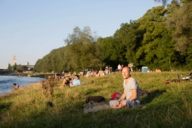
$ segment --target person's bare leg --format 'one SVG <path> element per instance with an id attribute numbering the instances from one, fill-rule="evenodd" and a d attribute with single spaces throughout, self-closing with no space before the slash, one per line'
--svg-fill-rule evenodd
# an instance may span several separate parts
<path id="1" fill-rule="evenodd" d="M 115 106 L 111 108 L 117 109 L 122 108 L 126 106 L 126 100 L 122 100 L 124 101 L 120 101 L 119 104 L 118 104 Z"/>

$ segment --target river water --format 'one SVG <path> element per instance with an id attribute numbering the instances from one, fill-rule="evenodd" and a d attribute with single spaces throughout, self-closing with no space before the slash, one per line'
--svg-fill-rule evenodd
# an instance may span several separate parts
<path id="1" fill-rule="evenodd" d="M 29 85 L 29 84 L 38 82 L 44 79 L 42 78 L 35 77 L 31 77 L 15 76 L 1 76 L 0 74 L 0 95 L 8 93 L 10 93 L 12 89 L 13 85 L 13 83 L 15 83 L 19 85 L 20 87 Z"/>

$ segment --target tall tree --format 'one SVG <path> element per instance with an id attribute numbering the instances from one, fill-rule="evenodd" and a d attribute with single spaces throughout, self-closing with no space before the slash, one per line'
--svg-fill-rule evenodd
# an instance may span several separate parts
<path id="1" fill-rule="evenodd" d="M 122 49 L 123 51 L 123 55 L 125 56 L 128 63 L 132 63 L 136 64 L 135 54 L 138 49 L 141 45 L 141 42 L 143 38 L 143 35 L 144 31 L 138 29 L 139 25 L 140 24 L 136 21 L 130 21 L 130 23 L 126 23 L 122 24 L 120 29 L 115 32 L 114 37 L 119 43 L 120 41 L 119 45 L 120 43 L 124 49 Z"/>
<path id="2" fill-rule="evenodd" d="M 192 59 L 190 55 L 192 51 L 191 52 L 192 32 L 192 12 L 192 1 L 184 0 L 183 0 L 181 5 L 174 8 L 174 12 L 173 12 L 170 14 L 167 23 L 168 21 L 168 26 L 169 28 L 172 32 L 172 38 L 174 42 L 175 40 L 175 46 L 174 44 L 175 49 L 179 54 L 179 59 L 184 61 L 180 62 L 184 65 L 186 64 L 188 65 L 192 65 L 191 60 L 192 62 Z"/>
<path id="3" fill-rule="evenodd" d="M 127 64 L 126 58 L 125 57 L 126 51 L 126 47 L 124 47 L 124 45 L 118 40 L 112 37 L 105 37 L 107 38 L 102 38 L 98 39 L 97 44 L 98 49 L 99 47 L 99 54 L 100 52 L 99 56 L 103 63 L 103 65 L 109 65 L 115 68 L 119 63 L 123 64 Z"/>
<path id="4" fill-rule="evenodd" d="M 141 48 L 140 46 L 136 53 L 136 59 L 138 63 L 138 65 L 146 65 L 152 68 L 156 68 L 157 67 L 165 69 L 168 69 L 170 66 L 169 61 L 171 57 L 172 57 L 174 52 L 172 46 L 171 38 L 169 30 L 166 27 L 165 21 L 166 19 L 166 9 L 162 7 L 155 7 L 151 9 L 142 17 L 137 21 L 141 24 L 140 25 L 138 29 L 144 31 L 143 39 L 141 43 Z M 168 55 L 166 54 L 169 53 Z"/>
<path id="5" fill-rule="evenodd" d="M 91 34 L 91 30 L 89 27 L 85 27 L 82 31 L 80 28 L 76 27 L 75 29 L 74 27 L 73 33 L 69 35 L 66 41 L 67 46 L 59 48 L 52 51 L 47 55 L 43 58 L 37 61 L 35 68 L 36 71 L 46 71 L 50 72 L 52 71 L 56 72 L 69 71 L 78 71 L 83 70 L 87 68 L 100 68 L 102 64 L 97 54 L 97 50 L 96 45 L 94 41 L 94 39 Z"/>

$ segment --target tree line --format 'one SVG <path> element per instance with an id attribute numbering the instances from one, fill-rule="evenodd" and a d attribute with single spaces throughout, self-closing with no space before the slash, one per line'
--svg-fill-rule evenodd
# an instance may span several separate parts
<path id="1" fill-rule="evenodd" d="M 126 65 L 129 63 L 134 63 L 135 68 L 139 68 L 145 65 L 152 69 L 159 68 L 163 70 L 184 69 L 190 69 L 192 65 L 192 3 L 190 0 L 174 0 L 166 6 L 162 6 L 154 7 L 146 12 L 142 17 L 136 20 L 132 21 L 128 23 L 122 23 L 119 29 L 115 31 L 114 35 L 107 37 L 102 37 L 96 38 L 92 33 L 90 27 L 84 27 L 82 30 L 78 27 L 74 28 L 73 33 L 69 35 L 65 42 L 65 46 L 53 50 L 48 54 L 41 59 L 38 60 L 35 65 L 35 70 L 41 72 L 48 72 L 53 71 L 57 72 L 68 71 L 81 71 L 87 69 L 99 69 L 104 67 L 107 65 L 116 68 L 118 64 L 122 64 Z"/>

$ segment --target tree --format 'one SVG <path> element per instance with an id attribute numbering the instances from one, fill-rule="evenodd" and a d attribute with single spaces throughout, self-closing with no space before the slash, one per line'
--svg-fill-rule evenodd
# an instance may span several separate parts
<path id="1" fill-rule="evenodd" d="M 12 67 L 10 63 L 8 65 L 8 69 L 7 67 L 8 71 L 12 71 Z"/>
<path id="2" fill-rule="evenodd" d="M 120 29 L 115 32 L 114 37 L 114 38 L 120 42 L 119 44 L 121 45 L 122 49 L 122 54 L 127 62 L 128 63 L 132 63 L 136 64 L 137 63 L 135 58 L 135 54 L 138 49 L 141 45 L 141 42 L 143 38 L 144 31 L 138 29 L 139 25 L 140 24 L 136 21 L 131 21 L 130 23 L 126 23 L 122 24 Z"/>
<path id="3" fill-rule="evenodd" d="M 99 56 L 101 60 L 103 63 L 103 65 L 109 65 L 115 68 L 119 63 L 124 64 L 128 63 L 127 62 L 125 57 L 126 51 L 126 47 L 124 47 L 122 43 L 118 40 L 112 37 L 108 37 L 104 38 L 99 38 L 97 41 L 97 46 L 99 50 Z"/>
<path id="4" fill-rule="evenodd" d="M 165 6 L 167 5 L 168 0 L 153 0 L 157 2 L 162 2 L 162 5 Z"/>
<path id="5" fill-rule="evenodd" d="M 191 65 L 191 61 L 192 59 L 190 53 L 191 55 L 191 51 L 192 33 L 192 22 L 191 24 L 192 18 L 192 3 L 191 1 L 183 0 L 181 5 L 178 6 L 174 6 L 174 12 L 172 11 L 169 16 L 167 21 L 169 29 L 171 30 L 172 34 L 172 40 L 175 42 L 174 47 L 175 49 L 178 53 L 178 60 L 184 60 L 180 63 L 183 65 Z M 175 3 L 172 3 L 172 7 L 174 4 Z"/>
<path id="6" fill-rule="evenodd" d="M 138 30 L 142 31 L 143 33 L 143 39 L 140 46 L 136 52 L 136 55 L 135 55 L 138 66 L 146 65 L 150 67 L 151 68 L 161 68 L 166 70 L 169 69 L 170 65 L 168 62 L 173 55 L 174 51 L 172 47 L 173 43 L 171 40 L 171 36 L 169 31 L 166 26 L 166 14 L 167 10 L 165 8 L 161 7 L 157 7 L 150 9 L 143 17 L 138 20 L 139 24 Z M 169 53 L 168 55 L 166 54 Z"/>
<path id="7" fill-rule="evenodd" d="M 192 39 L 192 22 L 191 24 L 192 19 L 191 14 L 192 16 L 192 2 L 191 2 L 184 4 L 179 9 L 178 7 L 174 14 L 172 15 L 171 15 L 168 22 L 168 27 L 169 25 L 171 30 L 172 28 L 173 36 L 173 40 L 176 41 L 175 48 L 178 51 L 182 54 L 185 54 L 190 43 L 191 43 Z"/>
<path id="8" fill-rule="evenodd" d="M 132 63 L 138 67 L 145 65 L 149 66 L 151 68 L 160 68 L 166 70 L 179 67 L 186 68 L 190 68 L 192 65 L 192 23 L 191 25 L 192 17 L 192 2 L 189 0 L 172 0 L 171 4 L 167 5 L 166 0 L 162 0 L 162 2 L 168 6 L 165 7 L 161 6 L 152 8 L 146 12 L 144 16 L 143 16 L 137 20 L 126 23 L 121 24 L 120 28 L 116 30 L 114 35 L 109 37 L 101 38 L 97 40 L 92 36 L 91 30 L 88 26 L 81 30 L 79 27 L 74 28 L 73 33 L 69 35 L 65 42 L 66 44 L 65 46 L 58 49 L 53 50 L 47 55 L 41 59 L 36 62 L 35 69 L 38 71 L 54 71 L 59 72 L 64 70 L 71 71 L 78 71 L 83 70 L 86 68 L 100 68 L 106 65 L 109 65 L 115 68 L 119 63 L 123 64 Z"/>
<path id="9" fill-rule="evenodd" d="M 97 49 L 95 44 L 94 39 L 91 35 L 91 30 L 89 27 L 85 27 L 82 31 L 80 28 L 76 27 L 75 29 L 74 27 L 73 33 L 69 35 L 66 41 L 66 46 L 56 49 L 52 50 L 49 54 L 42 58 L 43 59 L 38 60 L 35 66 L 35 70 L 37 71 L 41 71 L 45 72 L 46 71 L 50 72 L 52 71 L 56 72 L 69 71 L 79 71 L 83 70 L 87 68 L 100 68 L 101 66 L 102 65 L 100 60 L 96 53 L 97 53 Z"/>

